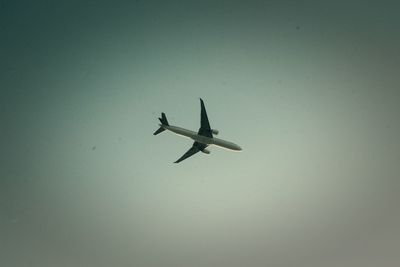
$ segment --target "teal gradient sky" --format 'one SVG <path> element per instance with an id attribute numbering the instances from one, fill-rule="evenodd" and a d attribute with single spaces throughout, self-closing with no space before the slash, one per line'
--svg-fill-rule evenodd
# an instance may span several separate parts
<path id="1" fill-rule="evenodd" d="M 193 1 L 4 1 L 0 2 L 0 203 L 0 266 L 97 266 L 167 266 L 376 267 L 391 267 L 400 265 L 400 141 L 400 4 L 390 1 L 367 3 L 363 1 Z M 173 164 L 191 145 L 191 141 L 166 133 L 153 137 L 161 111 L 165 112 L 171 124 L 197 131 L 200 121 L 200 96 L 204 99 L 211 125 L 220 132 L 219 137 L 235 142 L 244 149 L 240 154 L 212 147 L 210 156 L 200 153 L 179 164 Z"/>

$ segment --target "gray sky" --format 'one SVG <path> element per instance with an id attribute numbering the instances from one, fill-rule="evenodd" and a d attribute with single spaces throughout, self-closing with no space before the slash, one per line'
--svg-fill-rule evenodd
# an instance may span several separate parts
<path id="1" fill-rule="evenodd" d="M 298 1 L 132 1 L 128 2 L 84 1 L 2 1 L 0 5 L 0 161 L 0 266 L 189 266 L 354 267 L 396 266 L 400 264 L 400 180 L 400 103 L 400 30 L 399 5 L 391 1 L 378 1 L 368 4 L 363 1 L 324 2 Z M 177 165 L 172 163 L 191 146 L 191 142 L 168 133 L 153 136 L 160 112 L 166 112 L 170 124 L 197 130 L 200 122 L 199 96 L 204 99 L 212 127 L 220 131 L 219 137 L 235 142 L 244 149 L 240 154 L 212 147 L 210 156 L 200 153 Z"/>

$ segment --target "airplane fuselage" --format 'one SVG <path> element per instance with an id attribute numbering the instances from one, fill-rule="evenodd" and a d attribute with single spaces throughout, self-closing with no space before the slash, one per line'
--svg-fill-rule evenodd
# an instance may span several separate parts
<path id="1" fill-rule="evenodd" d="M 186 137 L 203 144 L 209 145 L 213 145 L 224 148 L 229 150 L 238 151 L 242 151 L 241 147 L 231 142 L 221 139 L 213 137 L 211 138 L 206 136 L 200 135 L 196 132 L 176 126 L 168 125 L 159 125 L 162 127 L 178 135 L 180 135 Z"/>

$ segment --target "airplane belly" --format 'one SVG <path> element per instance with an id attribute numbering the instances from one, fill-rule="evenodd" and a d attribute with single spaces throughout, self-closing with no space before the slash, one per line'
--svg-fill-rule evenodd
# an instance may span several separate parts
<path id="1" fill-rule="evenodd" d="M 241 151 L 242 150 L 241 147 L 231 142 L 224 140 L 216 138 L 212 138 L 214 139 L 213 142 L 214 145 L 225 148 L 231 150 L 237 151 Z"/>
<path id="2" fill-rule="evenodd" d="M 197 134 L 196 133 L 192 131 L 179 127 L 173 126 L 167 126 L 166 129 L 167 129 L 175 133 L 175 134 L 190 138 L 194 139 L 193 138 L 193 136 Z"/>
<path id="3" fill-rule="evenodd" d="M 197 135 L 195 135 L 191 137 L 193 140 L 203 144 L 213 144 L 213 138 L 211 138 L 204 136 L 196 134 Z"/>

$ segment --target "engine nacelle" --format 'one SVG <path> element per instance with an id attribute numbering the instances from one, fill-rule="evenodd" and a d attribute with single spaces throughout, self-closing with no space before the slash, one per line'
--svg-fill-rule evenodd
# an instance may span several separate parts
<path id="1" fill-rule="evenodd" d="M 205 149 L 201 150 L 201 151 L 206 154 L 210 154 L 210 151 L 206 149 Z"/>
<path id="2" fill-rule="evenodd" d="M 219 131 L 215 129 L 212 129 L 212 134 L 217 135 L 218 135 Z"/>

